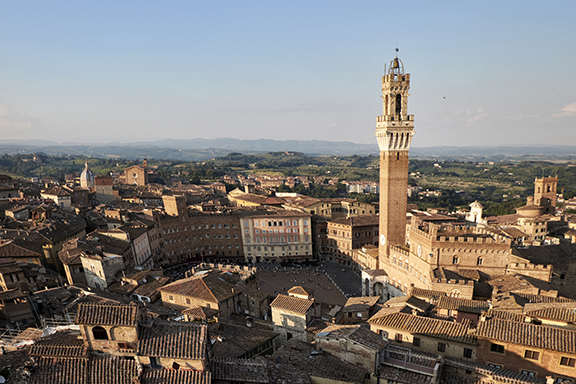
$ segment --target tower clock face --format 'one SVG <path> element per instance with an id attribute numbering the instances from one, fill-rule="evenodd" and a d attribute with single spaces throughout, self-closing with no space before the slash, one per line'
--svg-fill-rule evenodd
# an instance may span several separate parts
<path id="1" fill-rule="evenodd" d="M 384 246 L 386 243 L 386 238 L 384 234 L 381 234 L 380 237 L 380 244 Z"/>

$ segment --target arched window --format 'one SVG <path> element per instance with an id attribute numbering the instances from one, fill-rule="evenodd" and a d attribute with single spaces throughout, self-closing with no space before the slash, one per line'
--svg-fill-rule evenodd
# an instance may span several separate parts
<path id="1" fill-rule="evenodd" d="M 94 339 L 99 340 L 108 340 L 108 335 L 106 331 L 103 327 L 99 326 L 96 326 L 92 328 L 92 331 Z"/>

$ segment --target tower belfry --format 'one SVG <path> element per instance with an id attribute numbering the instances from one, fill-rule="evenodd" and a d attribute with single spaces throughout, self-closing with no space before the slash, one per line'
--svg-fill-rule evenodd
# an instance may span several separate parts
<path id="1" fill-rule="evenodd" d="M 379 256 L 386 256 L 390 245 L 401 246 L 405 245 L 406 231 L 407 189 L 408 181 L 409 149 L 414 131 L 414 116 L 408 114 L 408 100 L 410 84 L 410 74 L 405 74 L 402 61 L 396 56 L 391 62 L 387 72 L 382 78 L 383 115 L 377 117 L 376 135 L 380 152 L 380 220 L 379 224 L 380 238 Z"/>

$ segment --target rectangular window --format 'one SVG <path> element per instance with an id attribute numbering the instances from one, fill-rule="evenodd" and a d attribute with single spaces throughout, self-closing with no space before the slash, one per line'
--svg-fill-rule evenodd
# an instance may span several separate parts
<path id="1" fill-rule="evenodd" d="M 417 337 L 414 337 L 413 340 L 413 346 L 418 347 L 420 347 L 421 343 L 421 339 Z"/>
<path id="2" fill-rule="evenodd" d="M 464 348 L 463 355 L 463 357 L 468 358 L 472 358 L 472 349 L 468 348 Z"/>
<path id="3" fill-rule="evenodd" d="M 567 357 L 561 357 L 560 364 L 561 365 L 563 366 L 574 367 L 576 366 L 576 359 Z"/>
<path id="4" fill-rule="evenodd" d="M 446 344 L 441 342 L 439 342 L 437 348 L 438 352 L 445 352 L 446 350 Z"/>
<path id="5" fill-rule="evenodd" d="M 186 304 L 191 304 L 191 302 L 190 298 L 186 298 Z"/>
<path id="6" fill-rule="evenodd" d="M 497 353 L 504 354 L 504 346 L 499 344 L 491 343 L 490 351 L 493 352 Z"/>
<path id="7" fill-rule="evenodd" d="M 395 336 L 395 340 L 399 343 L 401 343 L 403 338 L 403 335 L 398 333 Z"/>
<path id="8" fill-rule="evenodd" d="M 526 350 L 524 354 L 524 358 L 534 360 L 538 360 L 539 358 L 539 352 L 537 351 L 530 350 Z"/>

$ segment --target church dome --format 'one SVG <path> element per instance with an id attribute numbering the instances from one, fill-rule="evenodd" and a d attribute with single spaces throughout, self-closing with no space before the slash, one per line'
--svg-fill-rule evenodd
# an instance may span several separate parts
<path id="1" fill-rule="evenodd" d="M 81 174 L 80 179 L 80 183 L 82 187 L 87 188 L 93 188 L 94 184 L 95 174 L 90 170 L 88 162 L 85 163 L 85 168 Z"/>

